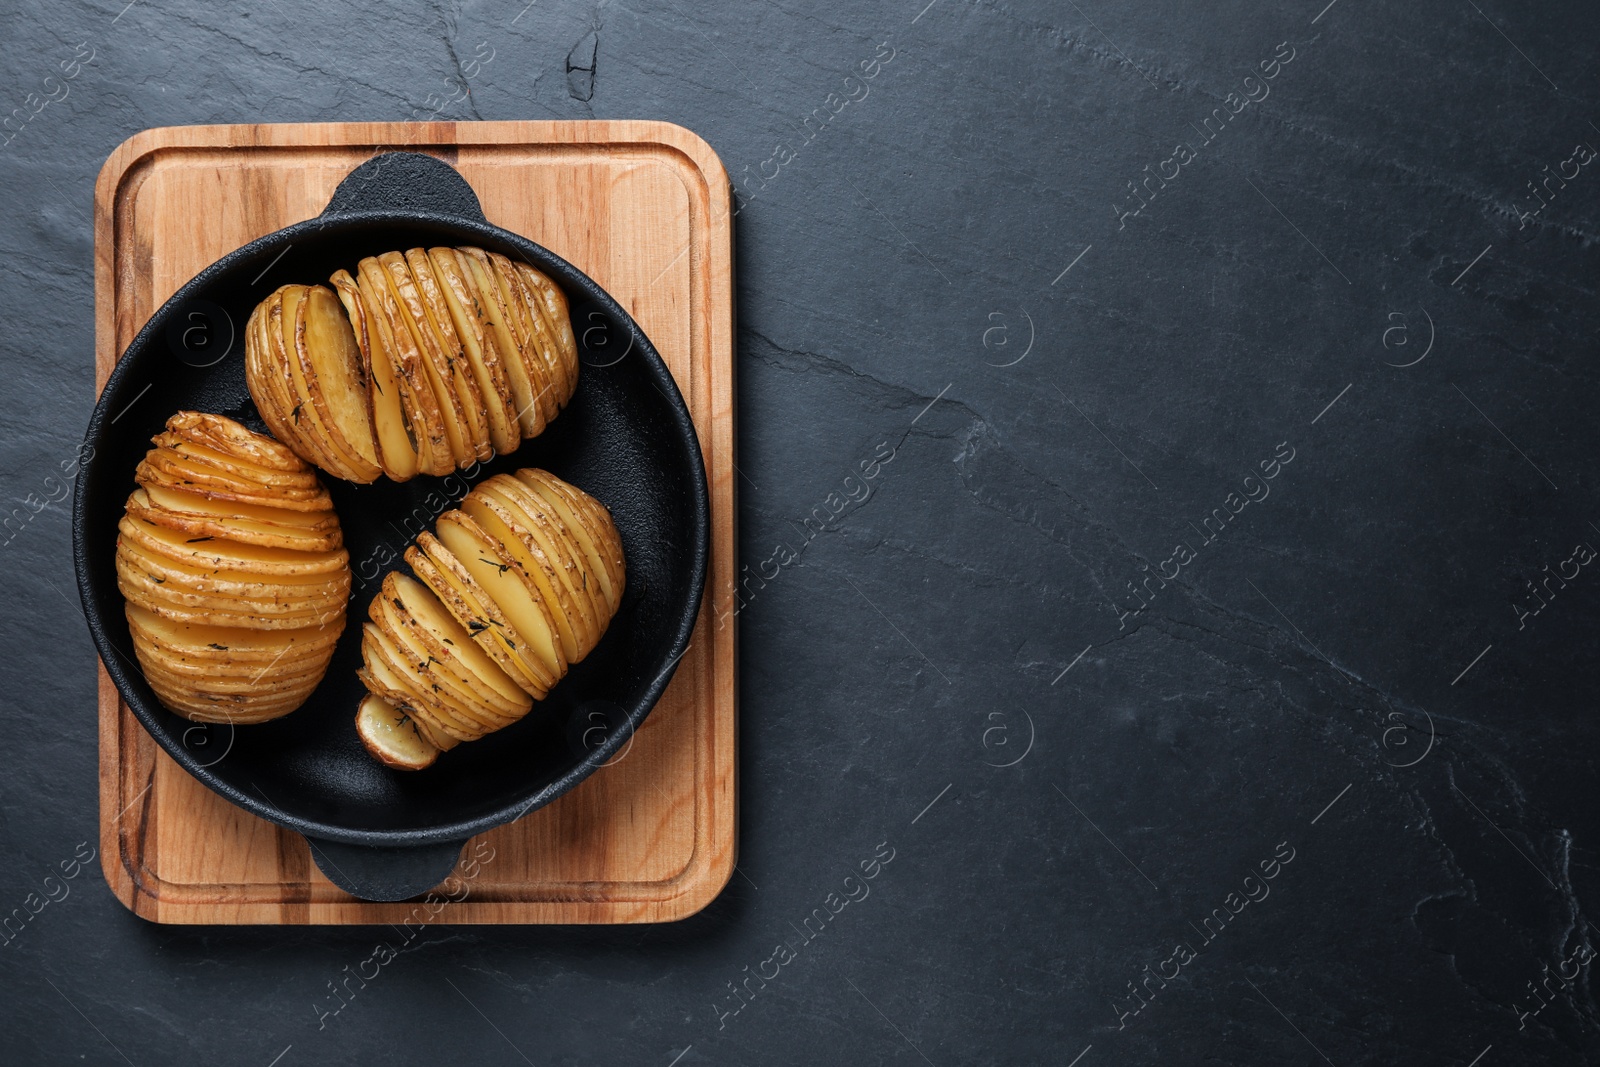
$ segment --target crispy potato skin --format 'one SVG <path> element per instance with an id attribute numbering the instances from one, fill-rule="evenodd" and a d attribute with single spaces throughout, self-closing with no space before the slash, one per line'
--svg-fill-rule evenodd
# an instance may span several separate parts
<path id="1" fill-rule="evenodd" d="M 135 652 L 145 677 L 166 708 L 194 721 L 251 724 L 283 716 L 300 707 L 323 678 L 344 622 L 351 577 L 337 517 L 313 470 L 288 447 L 221 416 L 182 411 L 173 416 L 136 472 L 136 488 L 119 527 L 116 566 Z"/>

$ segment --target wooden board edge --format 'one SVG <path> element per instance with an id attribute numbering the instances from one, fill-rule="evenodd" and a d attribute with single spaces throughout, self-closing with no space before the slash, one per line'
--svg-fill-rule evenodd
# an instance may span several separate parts
<path id="1" fill-rule="evenodd" d="M 689 128 L 659 119 L 601 119 L 597 120 L 494 120 L 463 122 L 355 122 L 199 125 L 155 127 L 136 132 L 111 151 L 96 182 L 96 197 L 103 197 L 120 176 L 141 157 L 164 148 L 330 147 L 368 144 L 378 147 L 465 145 L 481 146 L 507 142 L 571 144 L 636 142 L 674 147 L 692 160 L 710 184 L 732 194 L 727 171 L 710 143 Z"/>
<path id="2" fill-rule="evenodd" d="M 97 662 L 99 746 L 99 787 L 98 791 L 99 857 L 102 874 L 114 897 L 136 917 L 158 923 L 162 901 L 142 884 L 135 870 L 141 859 L 125 853 L 127 838 L 121 818 L 144 793 L 125 805 L 122 800 L 123 762 L 120 696 L 103 666 Z"/>
<path id="3" fill-rule="evenodd" d="M 699 913 L 720 896 L 734 874 L 740 849 L 739 787 L 740 778 L 739 624 L 733 612 L 739 569 L 739 486 L 737 472 L 737 296 L 736 245 L 731 182 L 719 157 L 704 139 L 682 127 L 662 123 L 689 141 L 692 156 L 709 156 L 710 168 L 702 162 L 714 198 L 710 224 L 710 260 L 707 273 L 714 285 L 719 275 L 725 288 L 724 309 L 711 320 L 709 360 L 712 398 L 709 415 L 712 455 L 729 469 L 718 472 L 724 485 L 710 487 L 714 504 L 720 492 L 726 502 L 725 551 L 718 556 L 726 575 L 730 611 L 726 635 L 720 633 L 720 619 L 713 640 L 709 666 L 712 676 L 712 719 L 718 731 L 712 757 L 715 767 L 727 767 L 725 780 L 713 770 L 709 836 L 727 846 L 716 854 L 712 873 L 696 895 L 682 899 L 672 918 L 679 921 Z M 717 615 L 718 599 L 713 588 L 711 598 L 712 614 Z M 708 583 L 718 577 L 708 573 Z"/>
<path id="4" fill-rule="evenodd" d="M 98 793 L 99 858 L 103 875 L 114 896 L 134 914 L 139 914 L 136 886 L 125 866 L 121 852 L 120 822 L 116 814 L 120 783 L 120 739 L 115 721 L 116 705 L 120 699 L 106 671 L 97 659 Z M 111 713 L 106 712 L 109 700 Z"/>

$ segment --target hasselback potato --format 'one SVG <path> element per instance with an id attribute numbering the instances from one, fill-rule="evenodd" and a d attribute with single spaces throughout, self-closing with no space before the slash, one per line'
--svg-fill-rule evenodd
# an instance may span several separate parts
<path id="1" fill-rule="evenodd" d="M 165 706 L 192 720 L 246 724 L 274 719 L 298 708 L 322 679 L 343 626 L 351 578 L 338 519 L 314 471 L 285 446 L 218 415 L 182 411 L 171 418 L 134 474 L 137 484 L 119 526 L 116 566 L 135 651 L 144 675 Z"/>
<path id="2" fill-rule="evenodd" d="M 416 578 L 395 571 L 387 575 L 364 624 L 362 680 L 372 695 L 358 708 L 357 729 L 372 755 L 391 766 L 413 770 L 430 765 L 440 752 L 516 722 L 600 641 L 621 600 L 625 586 L 625 564 L 619 535 L 607 509 L 584 492 L 540 469 L 489 477 L 437 523 L 436 533 L 423 533 L 405 556 Z"/>
<path id="3" fill-rule="evenodd" d="M 481 249 L 440 247 L 387 253 L 359 261 L 354 275 L 340 269 L 326 286 L 285 285 L 256 307 L 246 328 L 247 385 L 257 407 L 275 436 L 312 464 L 343 479 L 367 484 L 382 475 L 402 481 L 420 474 L 439 475 L 515 449 L 523 439 L 538 435 L 572 397 L 578 374 L 577 350 L 564 294 L 548 278 L 530 266 Z"/>

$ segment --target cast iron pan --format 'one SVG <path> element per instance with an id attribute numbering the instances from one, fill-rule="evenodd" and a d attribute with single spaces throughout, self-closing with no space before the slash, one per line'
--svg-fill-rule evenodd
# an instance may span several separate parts
<path id="1" fill-rule="evenodd" d="M 216 262 L 179 290 L 145 325 L 116 366 L 90 420 L 85 442 L 94 452 L 77 479 L 73 516 L 75 565 L 83 607 L 98 652 L 118 690 L 146 729 L 179 765 L 232 803 L 309 838 L 317 864 L 334 883 L 362 898 L 394 901 L 419 894 L 447 877 L 467 839 L 560 797 L 621 751 L 664 689 L 692 635 L 708 559 L 709 503 L 699 443 L 684 402 L 660 356 L 632 318 L 590 278 L 545 248 L 488 223 L 471 188 L 452 167 L 424 155 L 390 152 L 371 159 L 345 178 L 322 215 L 259 239 Z M 542 435 L 470 472 L 359 486 L 326 475 L 351 558 L 354 590 L 345 630 L 324 681 L 302 708 L 274 723 L 237 727 L 196 725 L 165 710 L 143 678 L 135 658 L 114 567 L 117 526 L 139 462 L 170 415 L 183 408 L 225 414 L 265 433 L 245 386 L 243 327 L 255 304 L 284 282 L 325 283 L 333 270 L 386 251 L 441 245 L 477 245 L 530 263 L 551 277 L 568 298 L 582 366 L 572 402 Z M 361 621 L 384 573 L 398 566 L 405 547 L 480 479 L 527 466 L 543 467 L 595 496 L 611 510 L 628 560 L 626 596 L 599 646 L 520 722 L 474 743 L 460 745 L 424 772 L 391 772 L 366 754 L 354 730 Z"/>

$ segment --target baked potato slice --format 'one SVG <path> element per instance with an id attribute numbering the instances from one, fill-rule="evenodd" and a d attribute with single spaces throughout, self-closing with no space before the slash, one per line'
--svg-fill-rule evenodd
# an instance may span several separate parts
<path id="1" fill-rule="evenodd" d="M 436 526 L 437 535 L 510 621 L 514 638 L 529 647 L 551 677 L 560 678 L 566 674 L 568 662 L 554 616 L 555 607 L 545 603 L 537 588 L 523 578 L 498 537 L 492 535 L 464 512 L 456 511 L 442 515 Z"/>
<path id="2" fill-rule="evenodd" d="M 432 765 L 438 759 L 441 749 L 422 735 L 412 717 L 398 710 L 380 697 L 370 694 L 359 703 L 356 719 L 357 733 L 368 752 L 386 766 L 401 770 L 420 770 Z"/>
<path id="3" fill-rule="evenodd" d="M 500 609 L 449 550 L 432 534 L 423 532 L 416 545 L 407 550 L 406 559 L 419 579 L 431 590 L 478 647 L 484 651 L 516 685 L 535 699 L 542 699 L 556 680 L 544 662 L 532 654 L 528 643 L 518 641 Z"/>
<path id="4" fill-rule="evenodd" d="M 369 392 L 363 361 L 355 343 L 353 331 L 336 295 L 321 285 L 308 287 L 298 308 L 294 334 L 295 361 L 306 398 L 313 404 L 328 440 L 348 469 L 347 480 L 368 484 L 382 474 L 373 433 Z"/>
<path id="5" fill-rule="evenodd" d="M 475 291 L 467 278 L 459 253 L 453 248 L 433 248 L 426 253 L 439 287 L 439 293 L 447 309 L 477 384 L 493 447 L 497 452 L 508 453 L 517 448 L 523 437 L 507 371 L 501 359 L 498 347 L 485 333 L 485 324 L 474 309 Z"/>
<path id="6" fill-rule="evenodd" d="M 357 280 L 361 298 L 375 327 L 374 365 L 379 360 L 378 351 L 384 352 L 394 370 L 394 378 L 417 454 L 418 472 L 440 476 L 449 473 L 455 465 L 440 401 L 429 379 L 430 373 L 407 316 L 391 286 L 388 270 L 374 257 L 368 257 L 358 264 Z"/>
<path id="7" fill-rule="evenodd" d="M 366 369 L 373 434 L 378 464 L 390 478 L 399 481 L 409 480 L 419 472 L 418 444 L 402 399 L 398 376 L 388 345 L 380 334 L 375 314 L 369 311 L 355 279 L 341 269 L 332 276 L 331 281 L 350 320 L 354 338 Z"/>

